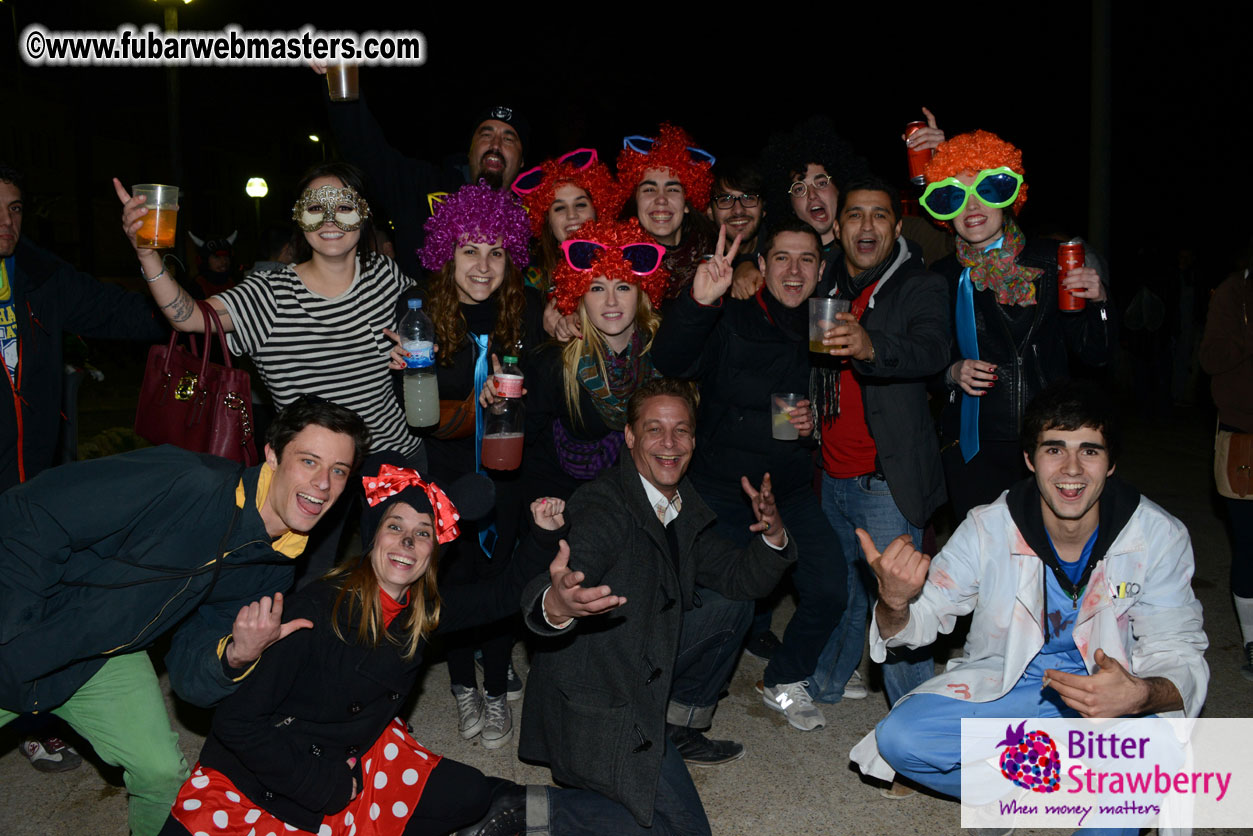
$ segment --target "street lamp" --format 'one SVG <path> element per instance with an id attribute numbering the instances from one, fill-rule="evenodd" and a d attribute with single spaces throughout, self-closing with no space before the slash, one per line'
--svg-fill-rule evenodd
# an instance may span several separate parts
<path id="1" fill-rule="evenodd" d="M 252 177 L 246 182 L 245 189 L 246 194 L 254 199 L 256 215 L 256 227 L 258 239 L 260 241 L 261 231 L 261 199 L 268 194 L 268 185 L 264 178 L 258 177 Z"/>
<path id="2" fill-rule="evenodd" d="M 180 101 L 180 86 L 177 66 L 173 65 L 165 67 L 167 102 L 167 128 L 173 183 L 183 184 L 181 148 Z M 189 4 L 193 0 L 153 0 L 163 7 L 165 32 L 168 34 L 178 33 L 178 6 Z"/>

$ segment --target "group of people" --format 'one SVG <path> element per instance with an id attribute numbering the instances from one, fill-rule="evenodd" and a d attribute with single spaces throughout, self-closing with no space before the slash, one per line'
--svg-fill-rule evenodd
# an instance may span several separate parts
<path id="1" fill-rule="evenodd" d="M 1208 675 L 1187 530 L 1114 475 L 1120 438 L 1115 414 L 1100 391 L 1070 379 L 1073 367 L 1101 368 L 1113 353 L 1112 305 L 1099 258 L 1059 278 L 1055 242 L 1028 240 L 1016 219 L 1028 196 L 1021 151 L 986 130 L 946 138 L 933 120 L 905 140 L 913 149 L 934 149 L 920 206 L 952 239 L 903 212 L 901 196 L 821 120 L 771 142 L 760 162 L 718 161 L 676 125 L 625 139 L 613 170 L 587 147 L 523 170 L 531 126 L 515 108 L 492 105 L 476 118 L 464 168 L 408 159 L 389 144 L 363 99 L 327 104 L 345 161 L 317 165 L 298 183 L 292 256 L 208 297 L 234 353 L 251 356 L 277 411 L 256 468 L 166 447 L 50 469 L 50 446 L 27 411 L 46 407 L 55 346 L 38 342 L 31 303 L 10 304 L 20 332 L 4 345 L 17 431 L 5 449 L 0 513 L 0 721 L 47 710 L 65 719 L 126 777 L 134 834 L 307 832 L 320 834 L 709 833 L 709 820 L 687 769 L 742 758 L 743 745 L 705 735 L 743 648 L 768 661 L 757 690 L 793 729 L 811 733 L 827 723 L 821 705 L 868 696 L 858 672 L 867 636 L 893 710 L 851 754 L 867 775 L 960 794 L 959 719 L 974 716 L 1116 716 L 1201 711 Z M 20 238 L 21 180 L 0 167 L 0 280 L 57 313 L 52 328 L 152 341 L 164 330 L 203 332 L 205 317 L 159 252 L 136 242 L 146 203 L 113 181 L 151 301 L 102 286 Z M 445 649 L 461 736 L 502 748 L 515 734 L 510 701 L 526 695 L 518 756 L 549 766 L 559 787 L 520 787 L 426 750 L 397 715 L 435 635 Z M 414 297 L 433 322 L 441 420 L 431 428 L 409 427 L 395 381 L 408 356 L 394 328 Z M 525 371 L 526 449 L 517 470 L 486 469 L 479 452 L 505 354 Z M 176 694 L 218 710 L 194 772 L 177 750 L 146 648 L 173 631 L 167 666 Z M 928 645 L 967 612 L 975 615 L 961 662 L 937 677 Z M 931 516 L 950 501 L 959 526 L 933 562 L 921 550 Z M 808 301 L 817 296 L 844 303 L 813 350 Z M 770 597 L 791 570 L 796 612 L 776 636 Z M 533 656 L 526 688 L 510 662 L 519 612 Z M 395 222 L 396 260 L 377 252 L 379 213 Z M 778 392 L 799 395 L 783 416 L 797 440 L 774 438 Z M 1078 312 L 1057 309 L 1058 284 L 1088 304 Z M 359 550 L 345 542 L 359 511 Z M 907 229 L 928 240 L 932 266 Z M 90 316 L 70 295 L 92 293 Z"/>

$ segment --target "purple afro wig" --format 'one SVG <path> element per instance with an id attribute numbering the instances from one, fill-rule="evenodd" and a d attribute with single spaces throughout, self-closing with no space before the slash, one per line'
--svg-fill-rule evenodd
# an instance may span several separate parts
<path id="1" fill-rule="evenodd" d="M 467 184 L 438 204 L 435 213 L 425 222 L 425 245 L 419 252 L 422 267 L 431 272 L 438 271 L 453 258 L 456 248 L 466 242 L 491 243 L 499 239 L 516 267 L 520 269 L 529 263 L 528 243 L 530 236 L 530 228 L 525 211 L 510 192 L 497 190 L 480 180 L 477 184 Z"/>

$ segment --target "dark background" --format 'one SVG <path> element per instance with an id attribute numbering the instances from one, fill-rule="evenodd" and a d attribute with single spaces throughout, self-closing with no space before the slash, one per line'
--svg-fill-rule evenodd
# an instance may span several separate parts
<path id="1" fill-rule="evenodd" d="M 295 30 L 308 23 L 323 31 L 418 30 L 426 35 L 429 59 L 421 68 L 362 68 L 361 84 L 393 144 L 416 157 L 465 156 L 472 113 L 487 102 L 504 101 L 528 113 L 535 130 L 526 154 L 529 164 L 580 145 L 593 145 L 612 160 L 626 133 L 650 133 L 663 118 L 683 125 L 714 154 L 757 153 L 774 130 L 786 129 L 814 112 L 824 112 L 880 173 L 905 184 L 902 127 L 928 105 L 949 134 L 983 127 L 1022 147 L 1031 193 L 1023 225 L 1084 235 L 1109 257 L 1116 290 L 1184 245 L 1195 248 L 1215 282 L 1245 251 L 1249 239 L 1248 14 L 1163 3 L 943 4 L 830 4 L 810 12 L 763 2 L 751 15 L 731 16 L 727 5 L 699 14 L 665 5 L 400 4 L 199 0 L 179 7 L 179 30 Z M 87 269 L 104 274 L 132 273 L 133 257 L 118 230 L 118 206 L 108 179 L 116 174 L 124 183 L 167 182 L 174 176 L 167 127 L 167 72 L 159 68 L 26 67 L 15 52 L 16 34 L 35 21 L 52 30 L 112 30 L 122 23 L 161 24 L 163 8 L 150 0 L 56 3 L 0 0 L 0 156 L 27 171 L 30 209 L 24 233 Z M 318 77 L 303 67 L 183 67 L 178 70 L 183 200 L 180 228 L 212 237 L 239 228 L 238 257 L 251 262 L 256 231 L 253 202 L 242 191 L 248 176 L 264 176 L 271 188 L 261 207 L 264 223 L 288 221 L 294 180 L 329 148 L 308 141 L 310 132 L 329 140 Z"/>

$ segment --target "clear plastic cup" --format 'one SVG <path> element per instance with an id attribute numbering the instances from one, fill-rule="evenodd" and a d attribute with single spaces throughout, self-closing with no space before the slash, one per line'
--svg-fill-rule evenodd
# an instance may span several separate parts
<path id="1" fill-rule="evenodd" d="M 354 63 L 333 63 L 328 65 L 326 75 L 330 99 L 337 102 L 354 101 L 359 98 L 358 81 L 358 65 Z"/>
<path id="2" fill-rule="evenodd" d="M 804 397 L 800 394 L 790 393 L 773 393 L 771 397 L 771 425 L 772 437 L 777 440 L 788 441 L 796 441 L 799 437 L 798 429 L 789 421 L 790 414 Z"/>
<path id="3" fill-rule="evenodd" d="M 142 224 L 136 235 L 138 247 L 149 249 L 164 249 L 174 247 L 179 207 L 179 188 L 174 186 L 155 184 L 134 185 L 132 192 L 134 196 L 144 195 L 147 199 L 144 205 L 149 211 L 141 220 Z"/>
<path id="4" fill-rule="evenodd" d="M 812 353 L 827 354 L 831 349 L 839 346 L 828 346 L 823 344 L 824 332 L 840 323 L 834 316 L 838 313 L 847 312 L 851 309 L 849 300 L 829 297 L 810 297 L 809 302 L 809 348 Z"/>

